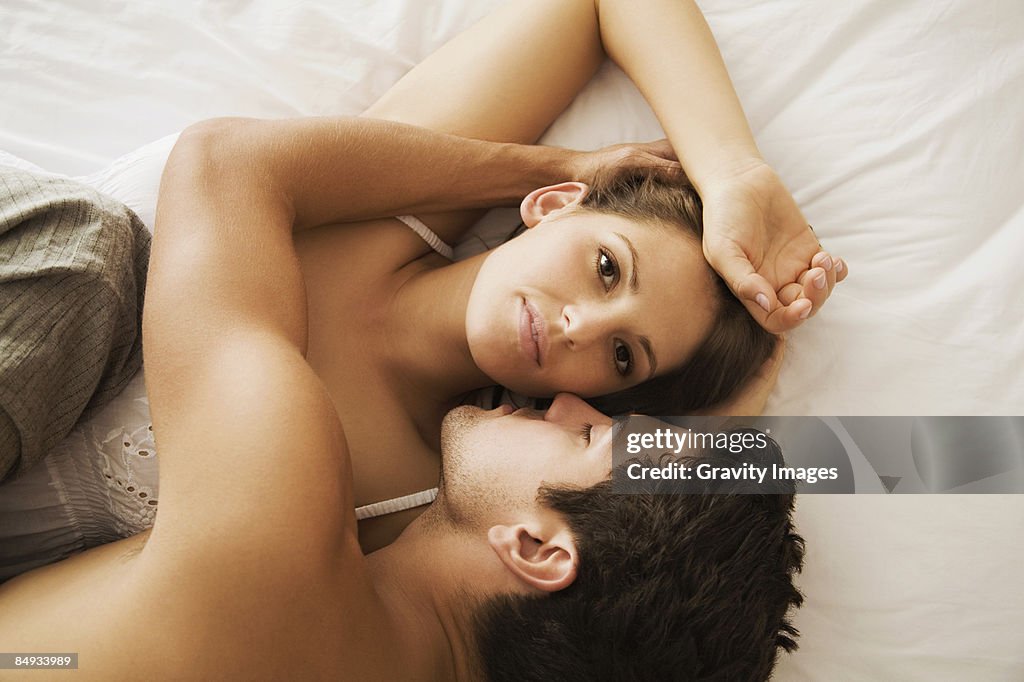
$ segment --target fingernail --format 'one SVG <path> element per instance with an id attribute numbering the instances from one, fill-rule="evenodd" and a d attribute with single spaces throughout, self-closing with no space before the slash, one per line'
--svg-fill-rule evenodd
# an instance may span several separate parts
<path id="1" fill-rule="evenodd" d="M 756 302 L 767 312 L 770 312 L 769 301 L 766 295 L 762 293 L 758 293 L 755 297 Z"/>
<path id="2" fill-rule="evenodd" d="M 837 273 L 841 273 L 844 269 L 844 265 L 843 261 L 839 260 L 836 263 L 835 268 Z"/>
<path id="3" fill-rule="evenodd" d="M 815 287 L 819 289 L 823 289 L 826 285 L 827 281 L 826 275 L 823 274 L 814 279 L 814 283 Z"/>
<path id="4" fill-rule="evenodd" d="M 807 319 L 810 314 L 812 307 L 809 302 L 799 314 L 799 319 Z"/>
<path id="5" fill-rule="evenodd" d="M 820 266 L 826 270 L 826 271 L 831 270 L 833 266 L 833 261 L 827 254 L 821 262 Z"/>

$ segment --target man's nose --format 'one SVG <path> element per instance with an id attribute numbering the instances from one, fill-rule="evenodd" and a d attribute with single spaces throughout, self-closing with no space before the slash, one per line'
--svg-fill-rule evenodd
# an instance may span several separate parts
<path id="1" fill-rule="evenodd" d="M 574 394 L 568 393 L 559 393 L 554 398 L 544 417 L 546 421 L 575 428 L 584 423 L 589 423 L 593 425 L 612 423 L 610 419 Z"/>
<path id="2" fill-rule="evenodd" d="M 563 332 L 568 346 L 574 350 L 586 348 L 596 343 L 601 343 L 610 336 L 612 321 L 610 306 L 588 305 L 573 304 L 565 306 L 562 311 Z"/>

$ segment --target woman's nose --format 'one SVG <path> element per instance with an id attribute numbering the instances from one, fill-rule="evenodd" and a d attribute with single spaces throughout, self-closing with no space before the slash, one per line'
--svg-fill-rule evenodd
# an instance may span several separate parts
<path id="1" fill-rule="evenodd" d="M 610 333 L 610 326 L 612 322 L 609 310 L 602 310 L 601 306 L 591 305 L 574 305 L 565 305 L 562 311 L 563 332 L 568 346 L 573 349 L 580 349 L 588 347 L 595 343 L 600 343 L 607 339 Z"/>

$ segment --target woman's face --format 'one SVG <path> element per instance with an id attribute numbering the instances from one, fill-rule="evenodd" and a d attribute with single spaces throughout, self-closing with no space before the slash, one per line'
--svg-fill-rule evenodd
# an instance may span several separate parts
<path id="1" fill-rule="evenodd" d="M 616 215 L 582 212 L 556 211 L 522 234 L 490 252 L 482 266 L 471 291 L 466 318 L 468 345 L 476 365 L 497 383 L 530 396 L 547 397 L 563 390 L 587 397 L 609 394 L 635 385 L 682 365 L 710 330 L 715 310 L 712 273 L 695 238 L 675 228 L 638 223 Z"/>

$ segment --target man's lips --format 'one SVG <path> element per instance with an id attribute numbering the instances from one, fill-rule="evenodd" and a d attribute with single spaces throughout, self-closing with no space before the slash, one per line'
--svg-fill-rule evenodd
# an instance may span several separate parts
<path id="1" fill-rule="evenodd" d="M 536 308 L 527 299 L 522 299 L 519 322 L 519 338 L 521 347 L 525 355 L 539 366 L 542 366 L 546 336 L 546 327 L 544 319 Z"/>

